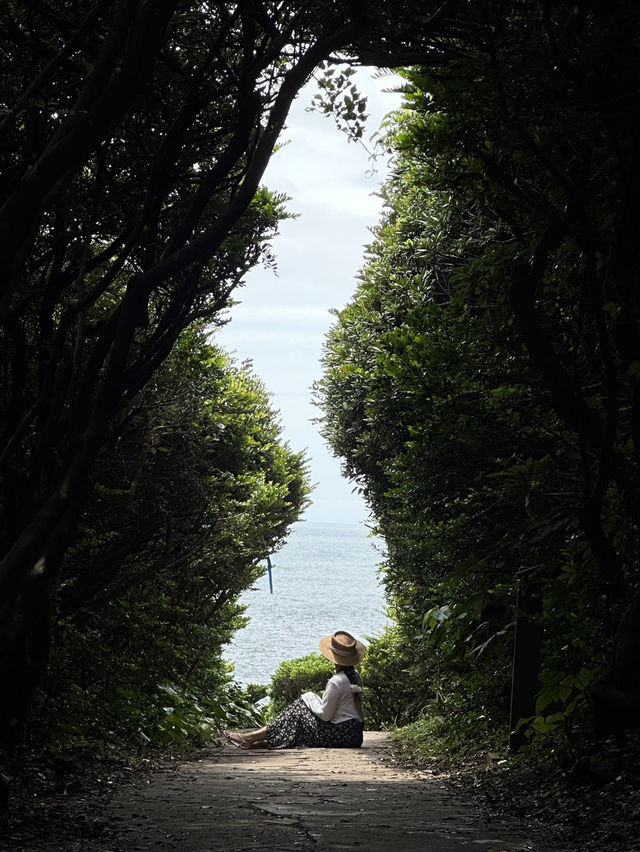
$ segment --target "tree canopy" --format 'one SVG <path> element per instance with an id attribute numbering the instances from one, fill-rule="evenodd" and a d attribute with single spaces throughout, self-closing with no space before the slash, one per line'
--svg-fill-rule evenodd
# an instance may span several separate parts
<path id="1" fill-rule="evenodd" d="M 638 653 L 638 377 L 640 358 L 637 242 L 632 236 L 637 206 L 638 13 L 626 4 L 505 4 L 499 17 L 489 17 L 462 54 L 438 69 L 417 65 L 406 72 L 405 105 L 388 137 L 396 164 L 386 194 L 388 212 L 370 245 L 354 300 L 340 314 L 327 339 L 324 376 L 318 387 L 326 437 L 369 502 L 390 550 L 385 574 L 400 634 L 388 637 L 396 652 L 407 656 L 407 717 L 456 718 L 460 726 L 507 725 L 517 588 L 533 597 L 533 612 L 519 612 L 544 631 L 540 680 L 529 701 L 529 731 L 592 730 L 594 702 L 601 722 L 616 729 L 639 721 L 640 687 L 628 661 Z M 538 670 L 535 654 L 523 664 Z"/>
<path id="2" fill-rule="evenodd" d="M 0 472 L 2 491 L 0 590 L 0 744 L 22 727 L 47 662 L 49 613 L 59 587 L 62 564 L 94 485 L 100 455 L 119 442 L 155 375 L 186 328 L 203 321 L 214 325 L 249 267 L 262 260 L 269 262 L 269 242 L 283 213 L 282 200 L 261 186 L 262 176 L 296 94 L 322 60 L 330 58 L 397 64 L 432 55 L 437 60 L 455 48 L 455 40 L 467 27 L 464 2 L 447 5 L 344 2 L 216 2 L 123 0 L 31 2 L 8 0 L 1 9 L 3 91 L 0 101 L 0 256 L 4 273 L 0 300 L 2 432 Z"/>
<path id="3" fill-rule="evenodd" d="M 282 445 L 261 388 L 202 340 L 201 328 L 214 328 L 249 268 L 272 259 L 270 245 L 286 201 L 262 186 L 262 176 L 297 92 L 323 60 L 406 66 L 406 105 L 388 139 L 397 161 L 387 192 L 388 212 L 368 252 L 358 291 L 329 336 L 319 396 L 325 411 L 325 434 L 368 499 L 390 550 L 385 575 L 398 626 L 372 650 L 372 676 L 405 660 L 407 719 L 428 707 L 477 731 L 505 717 L 518 591 L 532 598 L 528 618 L 543 630 L 539 695 L 533 696 L 528 725 L 541 732 L 587 723 L 589 690 L 616 729 L 638 718 L 638 465 L 640 442 L 640 347 L 638 289 L 638 10 L 626 2 L 526 3 L 251 2 L 8 0 L 1 10 L 3 91 L 0 101 L 0 252 L 4 273 L 1 297 L 0 747 L 22 731 L 48 664 L 53 624 L 55 672 L 94 693 L 81 658 L 90 630 L 109 648 L 120 636 L 131 657 L 130 680 L 140 672 L 141 643 L 126 622 L 167 624 L 157 635 L 153 670 L 138 691 L 149 710 L 161 669 L 183 684 L 221 683 L 224 672 L 195 670 L 195 648 L 215 650 L 238 622 L 237 593 L 254 578 L 258 559 L 279 543 L 307 497 L 303 459 Z M 325 103 L 347 122 L 359 121 L 351 90 L 326 76 Z"/>
<path id="4" fill-rule="evenodd" d="M 111 451 L 101 456 L 94 467 L 95 487 L 82 512 L 75 541 L 62 563 L 58 599 L 53 621 L 53 650 L 37 708 L 38 731 L 47 728 L 58 742 L 105 738 L 102 730 L 129 741 L 139 727 L 154 743 L 206 739 L 238 712 L 230 665 L 222 661 L 223 648 L 245 620 L 236 598 L 264 572 L 263 560 L 281 546 L 291 525 L 306 504 L 309 489 L 304 458 L 284 444 L 266 392 L 246 366 L 233 366 L 228 357 L 207 342 L 204 331 L 193 328 L 182 334 L 172 353 L 146 390 Z"/>

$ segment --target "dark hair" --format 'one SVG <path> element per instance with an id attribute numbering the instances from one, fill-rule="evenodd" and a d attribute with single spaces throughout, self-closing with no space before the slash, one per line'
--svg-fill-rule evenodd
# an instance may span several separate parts
<path id="1" fill-rule="evenodd" d="M 351 684 L 361 687 L 363 683 L 360 675 L 353 665 L 345 666 L 336 663 L 336 672 L 344 672 Z M 353 698 L 358 707 L 361 703 L 361 695 L 359 692 L 355 692 Z"/>

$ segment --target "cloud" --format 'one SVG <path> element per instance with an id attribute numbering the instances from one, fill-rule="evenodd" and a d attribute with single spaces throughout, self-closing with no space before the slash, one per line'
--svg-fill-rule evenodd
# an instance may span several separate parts
<path id="1" fill-rule="evenodd" d="M 334 320 L 329 309 L 344 307 L 356 288 L 356 274 L 362 264 L 364 247 L 373 240 L 369 229 L 378 222 L 382 204 L 376 193 L 385 173 L 383 169 L 371 177 L 371 163 L 364 147 L 348 142 L 330 118 L 304 111 L 314 92 L 313 81 L 295 102 L 283 140 L 291 140 L 274 155 L 263 180 L 266 186 L 292 196 L 287 208 L 300 214 L 299 218 L 283 222 L 274 243 L 279 275 L 259 267 L 251 272 L 234 298 L 240 303 L 230 310 L 231 321 L 216 334 L 216 342 L 235 353 L 236 360 L 252 359 L 254 369 L 272 395 L 272 404 L 280 411 L 284 435 L 295 451 L 306 447 L 311 461 L 311 480 L 317 483 L 313 505 L 305 519 L 359 523 L 369 516 L 363 502 L 340 473 L 340 464 L 329 452 L 312 420 L 321 414 L 311 403 L 311 384 L 321 376 L 320 359 L 324 337 Z M 373 133 L 386 113 L 399 104 L 399 97 L 383 94 L 382 89 L 395 84 L 387 79 L 374 81 L 366 71 L 359 71 L 356 79 L 361 89 L 369 94 L 371 118 L 367 134 Z"/>

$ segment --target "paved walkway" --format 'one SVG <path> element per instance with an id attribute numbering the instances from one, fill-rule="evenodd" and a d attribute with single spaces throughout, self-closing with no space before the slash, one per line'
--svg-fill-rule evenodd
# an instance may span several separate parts
<path id="1" fill-rule="evenodd" d="M 549 847 L 495 826 L 483 824 L 470 807 L 453 799 L 442 783 L 425 773 L 398 768 L 391 759 L 389 736 L 384 733 L 367 732 L 362 750 L 301 749 L 280 751 L 241 750 L 229 745 L 211 751 L 210 756 L 149 775 L 120 789 L 101 816 L 110 824 L 108 834 L 101 841 L 87 842 L 83 849 L 116 852 L 156 849 L 190 852 L 247 852 L 261 849 L 276 852 L 351 850 L 357 848 L 370 852 L 456 852 L 475 849 L 487 852 L 548 852 Z"/>

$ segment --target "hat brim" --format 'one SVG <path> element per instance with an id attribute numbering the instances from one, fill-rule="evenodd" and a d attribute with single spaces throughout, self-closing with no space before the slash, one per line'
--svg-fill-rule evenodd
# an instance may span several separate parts
<path id="1" fill-rule="evenodd" d="M 331 634 L 322 638 L 319 643 L 319 647 L 322 654 L 328 659 L 336 664 L 345 666 L 354 665 L 361 661 L 364 657 L 366 652 L 366 646 L 356 639 L 354 652 L 348 656 L 336 656 L 331 649 L 331 641 L 334 635 Z"/>

